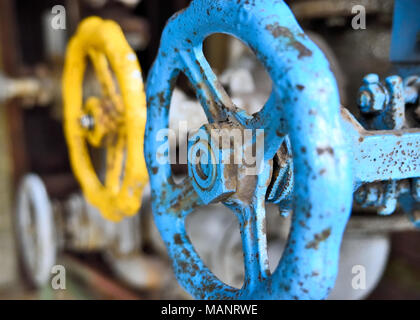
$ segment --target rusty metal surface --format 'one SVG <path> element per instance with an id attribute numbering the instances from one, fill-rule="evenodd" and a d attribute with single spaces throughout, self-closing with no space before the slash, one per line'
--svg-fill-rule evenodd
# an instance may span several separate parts
<path id="1" fill-rule="evenodd" d="M 196 298 L 253 299 L 292 299 L 325 298 L 333 286 L 337 271 L 338 249 L 351 208 L 353 193 L 363 184 L 380 181 L 386 186 L 382 201 L 374 204 L 383 215 L 392 213 L 398 200 L 411 213 L 418 205 L 416 183 L 420 168 L 420 134 L 418 128 L 404 128 L 405 95 L 402 79 L 390 76 L 386 81 L 388 98 L 380 110 L 377 121 L 364 127 L 345 109 L 339 107 L 337 86 L 324 56 L 302 31 L 284 2 L 248 1 L 231 2 L 195 0 L 190 6 L 170 19 L 162 35 L 160 51 L 147 81 L 148 115 L 145 150 L 151 182 L 154 215 L 180 283 Z M 184 219 L 199 205 L 221 201 L 237 215 L 241 230 L 245 270 L 245 280 L 242 289 L 233 289 L 215 277 L 198 256 L 185 232 Z M 218 81 L 202 53 L 202 42 L 209 34 L 224 32 L 239 38 L 252 49 L 268 71 L 273 82 L 273 91 L 268 101 L 261 111 L 251 115 L 237 108 Z M 192 83 L 210 124 L 202 127 L 189 143 L 188 156 L 189 175 L 180 183 L 175 183 L 170 166 L 162 161 L 167 156 L 159 147 L 158 131 L 167 129 L 171 95 L 176 79 L 183 72 Z M 287 136 L 290 140 L 293 158 L 286 160 L 293 163 L 293 188 L 283 188 L 292 194 L 291 207 L 286 193 L 279 206 L 293 210 L 291 233 L 284 253 L 276 270 L 272 274 L 268 269 L 265 230 L 265 204 L 267 188 L 271 183 L 273 158 Z M 231 170 L 216 156 L 226 151 L 210 142 L 211 130 L 264 129 L 264 150 L 256 146 L 257 134 L 251 144 L 244 143 L 242 151 L 256 147 L 256 153 L 262 155 L 262 170 L 255 176 L 246 173 L 244 163 L 238 162 Z M 409 181 L 409 188 L 397 188 L 396 180 Z"/>

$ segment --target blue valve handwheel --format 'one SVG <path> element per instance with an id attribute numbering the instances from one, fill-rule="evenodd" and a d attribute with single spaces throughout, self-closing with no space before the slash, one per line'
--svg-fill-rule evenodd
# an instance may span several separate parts
<path id="1" fill-rule="evenodd" d="M 335 79 L 322 52 L 302 31 L 289 8 L 283 1 L 271 0 L 231 1 L 221 0 L 193 0 L 189 7 L 171 18 L 165 28 L 157 58 L 149 74 L 147 85 L 148 110 L 145 139 L 145 155 L 151 182 L 154 219 L 168 250 L 178 282 L 194 297 L 201 299 L 321 299 L 326 297 L 333 286 L 337 273 L 340 243 L 351 211 L 353 183 L 351 169 L 351 160 L 341 127 L 339 96 Z M 169 127 L 169 106 L 175 83 L 180 72 L 184 72 L 193 85 L 210 123 L 217 123 L 233 119 L 243 127 L 251 129 L 264 129 L 264 166 L 258 177 L 252 197 L 245 199 L 238 194 L 233 195 L 231 200 L 224 202 L 238 217 L 242 236 L 245 266 L 245 279 L 243 287 L 239 289 L 230 287 L 218 279 L 205 265 L 195 250 L 186 233 L 185 220 L 188 214 L 204 203 L 193 187 L 190 175 L 182 183 L 175 184 L 169 164 L 161 164 L 158 152 L 162 142 L 156 139 L 158 132 Z M 225 33 L 237 37 L 250 47 L 268 71 L 273 83 L 273 89 L 269 99 L 261 111 L 250 117 L 238 111 L 224 91 L 203 55 L 202 44 L 206 37 L 215 33 Z M 275 272 L 271 274 L 268 267 L 265 227 L 265 197 L 271 174 L 270 163 L 287 135 L 291 140 L 294 170 L 293 213 L 292 224 L 287 245 Z"/>

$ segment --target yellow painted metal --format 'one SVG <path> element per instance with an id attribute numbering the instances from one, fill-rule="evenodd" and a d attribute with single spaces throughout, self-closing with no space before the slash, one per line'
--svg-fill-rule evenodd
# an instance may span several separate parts
<path id="1" fill-rule="evenodd" d="M 113 221 L 120 221 L 123 217 L 135 215 L 140 208 L 142 191 L 148 180 L 148 176 L 143 153 L 143 142 L 146 119 L 146 101 L 140 67 L 136 56 L 128 44 L 121 29 L 115 22 L 97 17 L 89 17 L 80 24 L 76 33 L 70 41 L 67 50 L 63 78 L 64 127 L 72 168 L 88 201 L 98 208 L 104 217 Z M 103 97 L 89 97 L 83 106 L 83 80 L 88 58 L 91 60 L 96 75 L 101 85 Z M 88 145 L 106 148 L 106 175 L 104 185 L 99 179 L 94 169 L 89 154 Z M 93 128 L 82 127 L 81 118 L 88 114 L 93 120 Z M 112 71 L 115 75 L 118 87 L 115 82 Z"/>

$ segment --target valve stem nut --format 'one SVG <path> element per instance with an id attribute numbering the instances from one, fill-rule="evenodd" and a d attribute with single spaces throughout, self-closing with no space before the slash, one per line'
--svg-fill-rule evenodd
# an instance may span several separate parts
<path id="1" fill-rule="evenodd" d="M 83 115 L 80 119 L 80 124 L 84 129 L 91 130 L 93 129 L 95 124 L 94 121 L 94 117 L 93 119 L 92 115 L 86 114 L 87 115 Z"/>
<path id="2" fill-rule="evenodd" d="M 236 172 L 237 166 L 229 159 L 225 159 L 227 155 L 234 155 L 230 147 L 226 147 L 219 144 L 219 138 L 218 134 L 213 132 L 220 132 L 216 124 L 202 126 L 196 133 L 189 137 L 188 154 L 188 173 L 192 180 L 192 185 L 204 203 L 207 204 L 225 200 L 231 195 L 236 192 L 237 180 Z"/>

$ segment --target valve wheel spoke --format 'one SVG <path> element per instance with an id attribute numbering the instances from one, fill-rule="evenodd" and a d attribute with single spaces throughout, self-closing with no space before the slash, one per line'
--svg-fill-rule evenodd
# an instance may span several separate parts
<path id="1" fill-rule="evenodd" d="M 97 51 L 91 48 L 88 52 L 89 57 L 92 63 L 98 80 L 101 86 L 102 92 L 103 95 L 111 100 L 115 107 L 118 112 L 122 112 L 123 108 L 117 90 L 107 59 L 106 55 L 104 53 Z"/>
<path id="2" fill-rule="evenodd" d="M 193 48 L 179 53 L 187 76 L 192 83 L 209 122 L 221 122 L 229 119 L 238 123 L 244 127 L 250 129 L 265 129 L 268 133 L 265 139 L 265 144 L 274 146 L 273 143 L 277 138 L 278 132 L 271 130 L 274 127 L 279 127 L 278 122 L 281 121 L 282 135 L 286 132 L 286 120 L 272 117 L 273 111 L 281 106 L 277 93 L 273 90 L 268 100 L 261 110 L 253 115 L 247 115 L 240 108 L 236 107 L 231 98 L 227 93 L 210 66 L 201 48 Z M 275 153 L 274 148 L 269 148 L 270 154 L 267 158 L 273 157 Z"/>
<path id="3" fill-rule="evenodd" d="M 116 193 L 118 192 L 120 188 L 121 174 L 123 167 L 122 165 L 124 157 L 125 144 L 126 140 L 124 135 L 118 135 L 116 138 L 117 140 L 115 144 L 110 144 L 107 149 L 106 160 L 106 169 L 105 186 L 111 190 L 111 192 Z"/>
<path id="4" fill-rule="evenodd" d="M 185 68 L 185 73 L 193 85 L 196 90 L 196 93 L 203 107 L 209 121 L 210 122 L 217 122 L 227 120 L 227 113 L 226 111 L 235 109 L 233 102 L 219 81 L 205 57 L 201 49 L 193 48 L 188 52 L 186 51 L 180 52 L 180 56 Z"/>
<path id="5" fill-rule="evenodd" d="M 203 54 L 201 49 L 193 48 L 192 50 L 180 52 L 180 56 L 185 67 L 185 71 L 187 76 L 192 83 L 209 122 L 219 122 L 226 121 L 228 118 L 238 123 L 248 129 L 261 129 L 265 130 L 265 136 L 264 143 L 266 147 L 267 145 L 265 159 L 272 159 L 280 146 L 283 140 L 277 136 L 287 133 L 286 120 L 277 118 L 272 116 L 274 110 L 281 108 L 280 100 L 275 90 L 273 89 L 268 100 L 260 111 L 253 115 L 247 115 L 234 105 L 230 97 L 226 92 Z M 279 127 L 279 120 L 281 124 L 281 133 L 271 129 L 274 127 Z"/>
<path id="6" fill-rule="evenodd" d="M 244 207 L 235 206 L 233 209 L 238 217 L 242 241 L 242 245 L 244 258 L 245 276 L 244 282 L 245 286 L 251 287 L 256 283 L 262 281 L 270 275 L 268 259 L 265 219 L 266 215 L 265 208 L 254 203 Z"/>
<path id="7" fill-rule="evenodd" d="M 174 184 L 170 185 L 171 191 L 170 193 L 171 197 L 168 201 L 168 210 L 174 210 L 182 219 L 186 219 L 187 216 L 194 211 L 194 209 L 198 207 L 204 205 L 201 199 L 194 189 L 192 185 L 190 177 L 186 177 L 180 184 Z"/>

